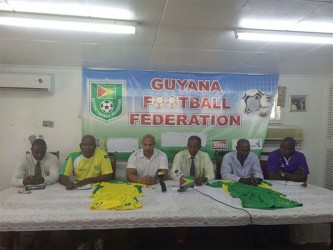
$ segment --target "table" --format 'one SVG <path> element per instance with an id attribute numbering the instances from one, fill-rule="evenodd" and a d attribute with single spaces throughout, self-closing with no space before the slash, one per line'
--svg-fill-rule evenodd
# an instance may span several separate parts
<path id="1" fill-rule="evenodd" d="M 143 208 L 135 210 L 124 211 L 102 210 L 92 210 L 88 208 L 92 200 L 89 196 L 93 190 L 66 190 L 64 186 L 57 184 L 47 186 L 45 190 L 35 190 L 30 194 L 17 194 L 19 188 L 14 187 L 0 192 L 0 232 L 15 231 L 68 230 L 97 229 L 141 228 L 158 227 L 211 227 L 244 226 L 252 224 L 249 214 L 242 210 L 230 207 L 211 199 L 210 197 L 238 208 L 242 208 L 239 199 L 234 199 L 219 188 L 214 188 L 207 186 L 202 186 L 182 192 L 177 192 L 178 182 L 166 180 L 167 192 L 163 193 L 159 185 L 143 189 L 144 197 L 139 198 Z M 291 199 L 301 202 L 304 206 L 288 209 L 267 210 L 251 209 L 246 209 L 251 215 L 253 224 L 260 225 L 272 225 L 318 223 L 333 222 L 333 191 L 311 185 L 301 189 L 300 183 L 288 185 L 281 181 L 271 181 L 274 189 L 285 194 Z"/>
<path id="2" fill-rule="evenodd" d="M 316 186 L 308 184 L 306 188 L 302 188 L 300 183 L 289 182 L 287 186 L 285 181 L 274 181 L 268 180 L 273 184 L 272 188 L 286 195 L 290 199 L 297 201 L 303 204 L 303 206 L 289 209 L 266 210 L 252 209 L 246 209 L 251 213 L 253 220 L 253 224 L 264 225 L 293 224 L 320 223 L 329 222 L 333 222 L 333 191 Z"/>
<path id="3" fill-rule="evenodd" d="M 247 225 L 251 222 L 248 215 L 245 211 L 236 210 L 214 201 L 192 189 L 182 193 L 177 192 L 178 182 L 170 181 L 166 181 L 167 188 L 167 192 L 162 193 L 159 185 L 143 189 L 144 197 L 139 198 L 143 208 L 135 210 L 123 211 L 101 210 L 93 210 L 89 209 L 89 204 L 93 201 L 89 196 L 93 190 L 66 190 L 65 187 L 59 184 L 48 186 L 43 190 L 35 190 L 30 194 L 17 194 L 19 188 L 14 187 L 0 192 L 0 231 L 24 231 L 57 230 L 98 229 L 134 228 L 155 227 L 184 227 L 207 226 L 236 226 Z M 216 196 L 229 203 L 237 205 L 239 202 L 233 199 L 219 189 L 207 187 L 199 187 L 197 188 Z"/>

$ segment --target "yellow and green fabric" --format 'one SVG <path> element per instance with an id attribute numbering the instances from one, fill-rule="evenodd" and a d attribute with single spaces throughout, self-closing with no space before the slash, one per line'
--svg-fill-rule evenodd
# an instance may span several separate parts
<path id="1" fill-rule="evenodd" d="M 103 182 L 95 186 L 93 193 L 89 197 L 94 198 L 93 202 L 90 204 L 90 208 L 94 210 L 129 210 L 141 208 L 142 206 L 136 197 L 143 197 L 142 187 L 145 187 L 146 185 L 136 183 L 132 183 L 127 181 L 112 181 L 108 182 Z"/>
<path id="2" fill-rule="evenodd" d="M 302 206 L 303 204 L 300 203 L 287 198 L 284 194 L 272 189 L 270 183 L 265 181 L 257 186 L 253 186 L 244 184 L 243 183 L 226 180 L 227 181 L 218 181 L 207 185 L 214 187 L 220 187 L 234 198 L 239 198 L 243 207 L 246 208 L 265 209 L 269 209 L 290 208 Z"/>

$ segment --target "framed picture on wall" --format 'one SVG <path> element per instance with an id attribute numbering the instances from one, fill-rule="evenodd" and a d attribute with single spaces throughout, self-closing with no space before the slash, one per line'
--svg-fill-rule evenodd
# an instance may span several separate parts
<path id="1" fill-rule="evenodd" d="M 290 98 L 290 112 L 306 112 L 308 107 L 308 100 L 307 95 L 291 95 Z"/>

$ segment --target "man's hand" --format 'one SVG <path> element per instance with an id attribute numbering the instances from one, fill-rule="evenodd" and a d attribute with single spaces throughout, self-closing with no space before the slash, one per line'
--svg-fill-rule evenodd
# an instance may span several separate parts
<path id="1" fill-rule="evenodd" d="M 155 184 L 155 180 L 152 176 L 146 175 L 146 176 L 139 178 L 139 183 L 148 185 L 152 185 Z"/>
<path id="2" fill-rule="evenodd" d="M 84 186 L 91 183 L 90 179 L 89 178 L 85 178 L 87 179 L 84 179 L 75 183 L 76 187 L 79 187 Z"/>
<path id="3" fill-rule="evenodd" d="M 26 176 L 23 180 L 23 185 L 31 185 L 32 181 L 32 176 Z"/>
<path id="4" fill-rule="evenodd" d="M 44 183 L 44 177 L 40 176 L 42 177 L 39 177 L 33 176 L 32 184 L 33 183 L 32 185 L 36 185 Z"/>
<path id="5" fill-rule="evenodd" d="M 74 183 L 70 181 L 71 182 L 69 182 L 65 185 L 67 190 L 72 190 L 77 188 L 78 186 Z"/>
<path id="6" fill-rule="evenodd" d="M 199 177 L 195 179 L 195 183 L 197 186 L 201 186 L 202 185 L 209 180 L 207 180 L 207 177 L 206 177 Z"/>
<path id="7" fill-rule="evenodd" d="M 44 177 L 38 177 L 30 175 L 30 176 L 25 177 L 23 180 L 23 185 L 36 185 L 44 183 Z"/>
<path id="8" fill-rule="evenodd" d="M 304 168 L 300 167 L 298 167 L 295 171 L 294 173 L 300 175 L 305 175 L 305 173 Z"/>
<path id="9" fill-rule="evenodd" d="M 247 177 L 249 178 L 240 178 L 239 182 L 240 182 L 244 184 L 256 186 L 261 183 L 262 180 L 259 178 L 251 177 Z"/>

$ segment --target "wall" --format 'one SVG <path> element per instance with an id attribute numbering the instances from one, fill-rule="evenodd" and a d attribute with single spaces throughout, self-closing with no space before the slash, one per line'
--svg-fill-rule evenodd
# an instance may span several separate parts
<path id="1" fill-rule="evenodd" d="M 55 94 L 51 95 L 42 92 L 26 91 L 0 90 L 0 130 L 1 143 L 0 158 L 0 170 L 1 174 L 0 187 L 0 191 L 11 186 L 10 182 L 14 167 L 26 151 L 30 149 L 29 135 L 42 135 L 47 143 L 49 152 L 59 150 L 61 163 L 65 158 L 67 153 L 77 147 L 81 139 L 82 129 L 80 116 L 81 108 L 81 81 L 82 83 L 81 69 L 18 68 L 8 68 L 2 67 L 0 71 L 7 72 L 34 73 L 53 73 L 55 77 Z M 54 128 L 42 127 L 42 120 L 49 120 L 54 121 Z"/>
<path id="2" fill-rule="evenodd" d="M 279 85 L 287 87 L 286 98 L 286 106 L 283 111 L 284 117 L 284 124 L 293 125 L 297 125 L 303 127 L 304 139 L 301 151 L 306 155 L 307 160 L 310 170 L 310 174 L 308 180 L 309 183 L 321 186 L 324 186 L 324 143 L 326 136 L 326 122 L 325 124 L 327 98 L 326 94 L 328 78 L 323 77 L 303 76 L 284 76 L 280 76 Z M 307 112 L 290 112 L 290 95 L 308 95 L 308 107 Z"/>
<path id="3" fill-rule="evenodd" d="M 0 71 L 7 72 L 34 73 L 52 73 L 55 77 L 55 94 L 49 95 L 41 92 L 0 90 L 0 130 L 1 143 L 0 158 L 0 190 L 10 187 L 10 180 L 15 166 L 24 153 L 30 149 L 29 135 L 43 136 L 47 143 L 49 151 L 60 150 L 60 161 L 62 162 L 70 151 L 77 148 L 82 135 L 82 131 L 80 115 L 81 111 L 81 88 L 82 80 L 81 69 L 60 68 L 16 67 L 2 67 Z M 287 97 L 285 111 L 284 124 L 301 125 L 304 129 L 304 141 L 302 151 L 306 154 L 310 168 L 311 174 L 309 178 L 309 183 L 323 186 L 323 144 L 325 127 L 323 124 L 324 116 L 322 111 L 325 106 L 325 87 L 329 78 L 293 76 L 280 76 L 279 85 L 287 86 Z M 308 112 L 289 112 L 289 102 L 288 98 L 290 94 L 295 95 L 309 95 L 309 105 Z M 42 120 L 49 120 L 54 121 L 54 128 L 49 128 L 42 127 Z M 117 173 L 124 173 L 125 161 L 116 165 L 121 168 Z"/>

